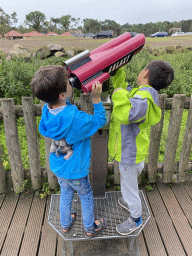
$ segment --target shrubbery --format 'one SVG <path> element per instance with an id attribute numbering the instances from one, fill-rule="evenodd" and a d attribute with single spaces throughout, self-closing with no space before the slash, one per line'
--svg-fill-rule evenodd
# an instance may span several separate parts
<path id="1" fill-rule="evenodd" d="M 190 97 L 192 93 L 192 56 L 190 51 L 186 51 L 183 53 L 180 51 L 175 51 L 169 54 L 161 51 L 159 56 L 155 56 L 154 51 L 146 47 L 143 51 L 134 56 L 129 64 L 125 66 L 126 77 L 126 81 L 134 87 L 137 87 L 136 81 L 139 73 L 151 60 L 158 59 L 166 60 L 171 64 L 175 71 L 175 78 L 172 84 L 166 89 L 160 91 L 160 93 L 166 93 L 169 98 L 176 94 L 186 94 L 187 97 Z M 7 98 L 13 98 L 15 104 L 22 104 L 22 96 L 32 96 L 30 86 L 30 82 L 34 74 L 40 67 L 53 64 L 62 65 L 65 59 L 64 57 L 56 58 L 58 57 L 52 57 L 41 61 L 39 58 L 33 58 L 30 62 L 26 62 L 22 59 L 14 59 L 10 61 L 6 61 L 2 55 L 2 61 L 0 65 L 0 98 L 6 97 Z M 28 151 L 23 118 L 18 118 L 18 129 L 24 169 L 29 169 Z M 164 158 L 170 111 L 166 111 L 165 116 L 159 156 L 159 162 L 163 162 Z M 10 165 L 5 142 L 5 136 L 4 125 L 0 121 L 0 135 L 1 145 L 4 153 L 2 158 L 5 169 L 10 169 Z M 183 138 L 188 111 L 184 109 L 183 120 L 181 126 L 178 148 L 177 149 L 176 161 L 179 161 Z M 41 166 L 45 166 L 45 149 L 44 140 L 38 131 L 41 159 Z M 80 95 L 80 91 L 74 89 L 74 96 L 77 97 Z M 110 79 L 110 95 L 113 92 L 112 79 Z M 41 117 L 37 117 L 37 127 Z M 35 104 L 40 102 L 36 99 L 34 99 Z M 147 163 L 148 154 L 145 158 Z M 147 134 L 150 136 L 150 129 Z M 191 152 L 190 158 L 192 155 L 192 150 Z"/>
<path id="2" fill-rule="evenodd" d="M 165 52 L 161 51 L 159 55 L 156 57 L 154 51 L 150 50 L 146 47 L 143 51 L 134 56 L 129 64 L 125 66 L 126 77 L 126 81 L 134 87 L 137 87 L 136 81 L 139 73 L 151 60 L 158 59 L 162 59 L 167 61 L 171 64 L 175 71 L 175 78 L 172 84 L 166 89 L 160 91 L 160 93 L 166 93 L 168 97 L 173 97 L 174 94 L 185 94 L 188 98 L 192 93 L 192 56 L 191 51 L 185 51 L 184 53 L 178 50 L 169 52 L 169 54 Z M 21 58 L 15 58 L 7 62 L 3 56 L 1 57 L 0 72 L 0 98 L 13 98 L 15 104 L 21 104 L 22 96 L 32 96 L 30 86 L 30 82 L 35 72 L 42 66 L 57 64 L 61 66 L 66 58 L 62 57 L 58 58 L 56 57 L 52 57 L 44 60 L 40 60 L 40 58 L 33 58 L 28 62 Z M 80 91 L 74 90 L 74 96 L 77 97 L 80 95 Z M 110 80 L 110 94 L 112 94 L 113 89 L 112 84 L 112 80 Z M 34 103 L 40 103 L 36 98 Z"/>

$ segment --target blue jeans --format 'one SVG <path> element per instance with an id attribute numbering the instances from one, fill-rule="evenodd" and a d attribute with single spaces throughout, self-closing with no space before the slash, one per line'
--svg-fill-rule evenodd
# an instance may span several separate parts
<path id="1" fill-rule="evenodd" d="M 83 220 L 83 224 L 86 231 L 88 232 L 90 228 L 92 228 L 94 221 L 95 221 L 94 210 L 93 194 L 91 186 L 89 181 L 89 177 L 87 176 L 79 179 L 66 179 L 58 177 L 58 181 L 60 185 L 61 189 L 60 204 L 60 218 L 61 226 L 66 229 L 69 227 L 73 220 L 71 216 L 71 209 L 74 192 L 75 189 L 80 198 L 81 202 Z"/>

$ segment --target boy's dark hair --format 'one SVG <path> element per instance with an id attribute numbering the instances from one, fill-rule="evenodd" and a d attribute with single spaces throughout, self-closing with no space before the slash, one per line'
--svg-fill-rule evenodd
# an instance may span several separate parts
<path id="1" fill-rule="evenodd" d="M 146 67 L 149 71 L 149 78 L 148 76 L 149 85 L 151 86 L 158 91 L 161 89 L 165 88 L 172 83 L 172 82 L 174 78 L 174 71 L 170 64 L 168 62 L 161 60 L 153 60 L 155 61 L 151 61 Z"/>
<path id="2" fill-rule="evenodd" d="M 30 84 L 31 84 L 31 88 L 33 95 L 37 97 L 39 99 L 48 103 L 55 103 L 58 101 L 59 95 L 62 92 L 66 92 L 67 87 L 68 75 L 67 71 L 64 66 L 56 65 L 48 65 L 50 66 L 45 66 L 40 68 L 35 74 Z"/>

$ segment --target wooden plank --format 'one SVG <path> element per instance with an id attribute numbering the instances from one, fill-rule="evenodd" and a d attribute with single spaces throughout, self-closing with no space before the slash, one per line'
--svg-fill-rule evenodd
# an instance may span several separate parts
<path id="1" fill-rule="evenodd" d="M 57 238 L 57 252 L 56 256 L 64 256 L 62 254 L 63 248 L 64 240 L 58 233 Z"/>
<path id="2" fill-rule="evenodd" d="M 55 230 L 49 225 L 47 219 L 48 221 L 48 216 L 50 204 L 50 197 L 51 199 L 50 195 L 47 201 L 46 208 L 46 209 L 42 231 L 40 243 L 38 255 L 41 256 L 55 256 L 56 252 L 57 234 Z"/>
<path id="3" fill-rule="evenodd" d="M 28 255 L 32 256 L 36 256 L 36 252 L 37 253 L 40 236 L 43 220 L 46 202 L 46 198 L 41 199 L 38 197 L 34 197 L 32 204 L 30 213 L 26 227 L 26 228 L 20 250 L 19 256 L 24 256 Z"/>
<path id="4" fill-rule="evenodd" d="M 166 100 L 166 95 L 164 94 L 160 95 L 159 96 L 159 106 L 161 109 L 161 119 L 159 123 L 153 126 L 151 126 L 150 141 L 149 149 L 148 166 L 148 179 L 150 183 L 152 183 L 156 182 L 157 173 L 158 165 L 158 158 L 159 154 L 161 137 L 162 133 L 164 117 L 165 108 Z"/>
<path id="5" fill-rule="evenodd" d="M 81 94 L 80 97 L 80 107 L 81 111 L 82 111 L 88 114 L 93 114 L 94 112 L 94 111 L 91 95 L 89 94 L 83 95 L 85 94 Z M 89 178 L 91 183 L 92 183 L 93 177 L 93 173 L 94 169 L 93 171 L 92 166 L 93 165 L 91 164 L 89 170 Z M 92 147 L 92 138 L 91 140 L 91 149 Z M 91 163 L 92 163 L 92 156 L 91 158 Z"/>
<path id="6" fill-rule="evenodd" d="M 119 185 L 120 183 L 120 177 L 119 162 L 115 160 L 114 161 L 114 184 L 115 184 Z"/>
<path id="7" fill-rule="evenodd" d="M 181 184 L 173 184 L 171 188 L 173 191 L 175 196 L 181 207 L 189 222 L 192 227 L 192 204 L 191 199 L 185 189 Z"/>
<path id="8" fill-rule="evenodd" d="M 19 196 L 19 195 L 14 193 L 10 193 L 8 194 L 7 194 L 4 201 L 3 202 L 0 213 L 0 252 L 1 254 L 2 247 L 8 231 L 10 223 L 11 223 L 13 213 L 14 213 L 17 203 Z"/>
<path id="9" fill-rule="evenodd" d="M 25 128 L 26 132 L 28 149 L 30 165 L 31 179 L 32 183 L 32 187 L 35 191 L 36 190 L 40 189 L 42 185 L 41 178 L 41 171 L 40 156 L 40 152 L 38 140 L 37 129 L 35 114 L 34 106 L 32 97 L 22 97 L 23 110 L 24 114 Z"/>
<path id="10" fill-rule="evenodd" d="M 145 198 L 151 214 L 151 216 L 148 222 L 144 228 L 143 231 L 144 236 L 149 253 L 149 255 L 162 256 L 167 256 L 167 254 L 162 240 L 157 226 L 156 223 L 156 221 L 154 217 L 153 212 L 151 208 L 150 204 L 148 200 L 146 192 L 144 191 Z M 153 193 L 152 191 L 151 193 Z"/>
<path id="11" fill-rule="evenodd" d="M 163 201 L 159 192 L 157 188 L 154 188 L 152 192 L 147 192 L 147 196 L 149 200 L 149 202 L 153 211 L 154 216 L 159 230 L 165 246 L 166 251 L 169 256 L 186 256 L 181 243 L 178 237 L 169 214 L 166 209 Z"/>
<path id="12" fill-rule="evenodd" d="M 172 180 L 175 159 L 177 146 L 178 142 L 182 117 L 184 107 L 185 97 L 187 95 L 181 94 L 175 94 L 173 100 L 170 118 L 169 121 L 169 126 L 167 138 L 165 156 L 163 170 L 163 181 L 166 183 L 171 182 Z"/>
<path id="13" fill-rule="evenodd" d="M 0 208 L 1 210 L 1 206 L 3 202 L 6 195 L 7 194 L 0 194 Z"/>
<path id="14" fill-rule="evenodd" d="M 2 147 L 0 144 L 0 193 L 5 193 L 6 191 L 6 173 L 4 168 L 2 158 L 3 160 L 2 155 Z"/>
<path id="15" fill-rule="evenodd" d="M 25 227 L 30 209 L 31 204 L 33 197 L 33 192 L 28 193 L 30 194 L 21 194 L 15 211 L 13 217 L 11 224 L 9 228 L 5 242 L 1 254 L 3 256 L 9 255 L 13 256 L 17 256 L 18 254 L 23 235 L 24 231 L 25 231 Z"/>
<path id="16" fill-rule="evenodd" d="M 171 110 L 172 106 L 173 98 L 168 98 L 167 97 L 166 102 L 165 110 Z M 187 97 L 185 98 L 184 109 L 189 109 L 190 103 L 190 97 Z"/>
<path id="17" fill-rule="evenodd" d="M 186 183 L 184 186 L 185 189 L 189 195 L 192 200 L 192 183 Z"/>
<path id="18" fill-rule="evenodd" d="M 192 145 L 192 97 L 191 95 L 190 102 L 190 107 L 189 109 L 187 121 L 185 131 L 183 142 L 180 159 L 179 165 L 178 178 L 180 182 L 182 182 L 186 181 L 186 177 L 188 165 L 189 159 L 190 154 Z"/>
<path id="19" fill-rule="evenodd" d="M 15 107 L 14 105 L 16 116 L 18 117 L 22 117 L 24 116 L 22 106 L 20 105 L 16 105 Z M 165 110 L 171 110 L 173 98 L 167 98 L 166 101 Z M 42 111 L 41 110 L 41 104 L 35 104 L 35 115 L 37 116 L 41 116 Z M 184 109 L 189 109 L 190 103 L 190 97 L 186 97 L 185 100 Z M 73 104 L 77 106 L 78 108 L 79 110 L 80 108 L 80 102 L 79 100 L 75 100 Z M 2 109 L 0 106 L 0 120 L 3 117 L 2 113 Z"/>
<path id="20" fill-rule="evenodd" d="M 144 239 L 143 232 L 141 232 L 137 238 L 137 242 L 139 250 L 140 255 L 143 256 L 148 256 L 149 254 L 148 253 Z"/>
<path id="21" fill-rule="evenodd" d="M 1 99 L 1 104 L 3 113 L 4 125 L 5 127 L 6 143 L 9 156 L 11 168 L 11 172 L 13 184 L 14 189 L 15 193 L 19 193 L 23 191 L 23 187 L 24 173 L 22 164 L 22 160 L 20 147 L 18 131 L 15 113 L 14 108 L 14 104 L 13 99 Z"/>
<path id="22" fill-rule="evenodd" d="M 191 255 L 192 255 L 192 239 L 188 239 L 191 238 L 192 238 L 192 230 L 189 224 L 187 219 L 179 205 L 170 187 L 164 184 L 158 184 L 158 188 L 163 198 L 164 203 L 168 210 L 170 216 L 172 220 L 176 230 L 178 234 L 188 256 Z"/>

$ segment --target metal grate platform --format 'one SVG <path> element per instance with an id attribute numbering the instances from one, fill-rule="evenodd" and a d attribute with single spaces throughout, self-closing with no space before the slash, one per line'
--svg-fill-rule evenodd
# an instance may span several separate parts
<path id="1" fill-rule="evenodd" d="M 107 227 L 100 233 L 95 237 L 91 240 L 102 239 L 125 238 L 125 237 L 130 238 L 136 238 L 142 230 L 148 221 L 150 217 L 150 213 L 145 199 L 142 191 L 140 189 L 139 194 L 141 199 L 142 205 L 142 217 L 143 223 L 142 227 L 131 234 L 127 236 L 122 236 L 117 233 L 116 229 L 116 225 L 126 220 L 129 216 L 129 212 L 120 206 L 117 199 L 121 196 L 121 192 L 116 191 L 110 192 L 105 192 L 105 197 L 101 198 L 94 198 L 94 210 L 95 216 L 101 217 L 102 215 L 107 221 Z M 62 233 L 62 228 L 60 224 L 60 214 L 59 210 L 60 202 L 60 196 L 61 195 L 57 194 L 52 195 L 49 213 L 48 219 L 48 223 L 55 229 L 57 233 L 59 233 L 64 240 L 69 241 L 79 241 L 88 240 L 84 234 L 84 229 L 82 220 L 81 209 L 81 204 L 79 196 L 75 193 L 74 196 L 72 207 L 76 209 L 77 213 L 76 219 L 74 223 L 72 228 L 66 233 Z"/>

